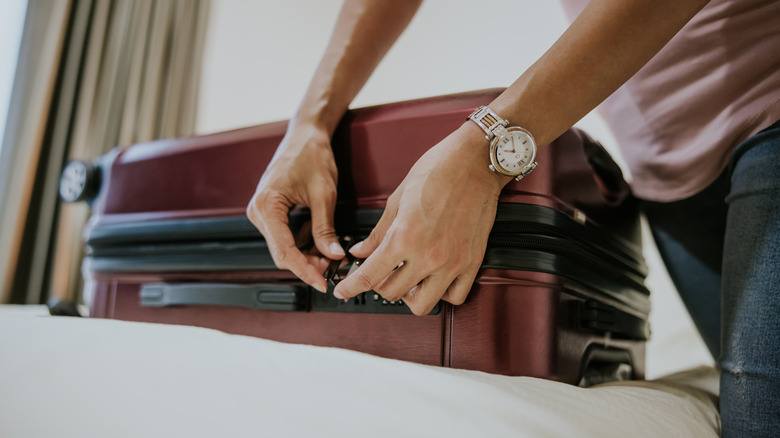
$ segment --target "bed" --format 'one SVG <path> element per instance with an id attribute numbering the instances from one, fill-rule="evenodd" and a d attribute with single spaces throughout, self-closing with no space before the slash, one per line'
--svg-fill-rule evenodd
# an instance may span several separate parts
<path id="1" fill-rule="evenodd" d="M 385 436 L 596 437 L 625 436 L 702 437 L 719 436 L 719 416 L 717 410 L 717 370 L 707 365 L 654 380 L 605 384 L 586 389 L 540 379 L 494 375 L 401 362 L 340 349 L 286 344 L 199 328 L 95 319 L 46 316 L 46 307 L 0 306 L 0 437 L 112 437 L 185 436 L 190 437 L 241 436 Z"/>

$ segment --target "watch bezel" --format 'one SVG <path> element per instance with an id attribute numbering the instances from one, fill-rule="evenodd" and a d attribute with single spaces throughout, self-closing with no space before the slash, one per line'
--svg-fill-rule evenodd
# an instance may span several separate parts
<path id="1" fill-rule="evenodd" d="M 492 167 L 497 172 L 503 175 L 516 177 L 525 173 L 529 167 L 531 167 L 535 161 L 537 149 L 535 140 L 532 134 L 526 129 L 516 126 L 505 127 L 506 134 L 501 136 L 496 135 L 491 141 L 490 146 L 490 151 L 489 155 Z M 525 161 L 523 166 L 517 171 L 510 171 L 501 166 L 497 157 L 497 146 L 501 140 L 507 134 L 512 132 L 521 132 L 527 136 L 531 142 L 531 156 Z"/>

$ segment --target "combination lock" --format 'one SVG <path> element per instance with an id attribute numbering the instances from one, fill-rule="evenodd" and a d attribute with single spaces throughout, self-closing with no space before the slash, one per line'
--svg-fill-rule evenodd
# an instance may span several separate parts
<path id="1" fill-rule="evenodd" d="M 359 259 L 351 255 L 348 250 L 356 241 L 350 236 L 346 236 L 339 239 L 346 254 L 345 259 L 332 261 L 324 273 L 328 286 L 327 293 L 312 292 L 312 311 L 319 311 L 349 313 L 407 314 L 412 315 L 411 311 L 402 300 L 392 301 L 386 300 L 373 290 L 362 293 L 346 301 L 336 298 L 333 294 L 335 286 L 357 270 L 365 259 Z M 430 314 L 438 314 L 442 304 L 438 303 Z"/>

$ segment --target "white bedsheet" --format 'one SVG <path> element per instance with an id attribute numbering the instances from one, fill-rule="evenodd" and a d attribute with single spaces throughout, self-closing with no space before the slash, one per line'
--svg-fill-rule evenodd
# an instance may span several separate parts
<path id="1" fill-rule="evenodd" d="M 0 437 L 135 437 L 352 436 L 607 437 L 707 437 L 719 435 L 719 418 L 711 388 L 718 381 L 713 369 L 700 369 L 659 381 L 610 384 L 588 389 L 538 379 L 510 377 L 406 363 L 339 349 L 285 344 L 198 328 L 60 317 L 43 317 L 0 312 Z"/>

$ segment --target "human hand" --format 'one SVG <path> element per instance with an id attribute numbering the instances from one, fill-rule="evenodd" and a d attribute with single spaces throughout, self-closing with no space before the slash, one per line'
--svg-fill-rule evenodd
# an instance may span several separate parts
<path id="1" fill-rule="evenodd" d="M 402 298 L 415 315 L 427 315 L 440 299 L 458 305 L 465 301 L 483 259 L 489 233 L 494 222 L 499 194 L 502 188 L 511 178 L 498 175 L 488 169 L 488 154 L 484 134 L 475 124 L 467 123 L 424 154 L 412 168 L 407 176 L 388 200 L 384 213 L 369 237 L 351 248 L 350 253 L 359 258 L 367 258 L 356 272 L 342 280 L 333 291 L 337 297 L 346 299 L 372 289 L 388 300 L 395 301 Z"/>
<path id="2" fill-rule="evenodd" d="M 249 219 L 265 237 L 271 256 L 279 269 L 288 269 L 305 282 L 321 292 L 327 291 L 327 284 L 322 274 L 331 259 L 337 260 L 346 256 L 334 231 L 333 217 L 336 200 L 337 169 L 330 144 L 330 138 L 326 131 L 311 124 L 292 122 L 286 134 L 258 184 L 256 191 L 245 210 Z M 296 241 L 289 226 L 288 212 L 296 205 L 308 206 L 311 212 L 311 232 L 318 254 L 304 254 L 296 245 Z"/>

